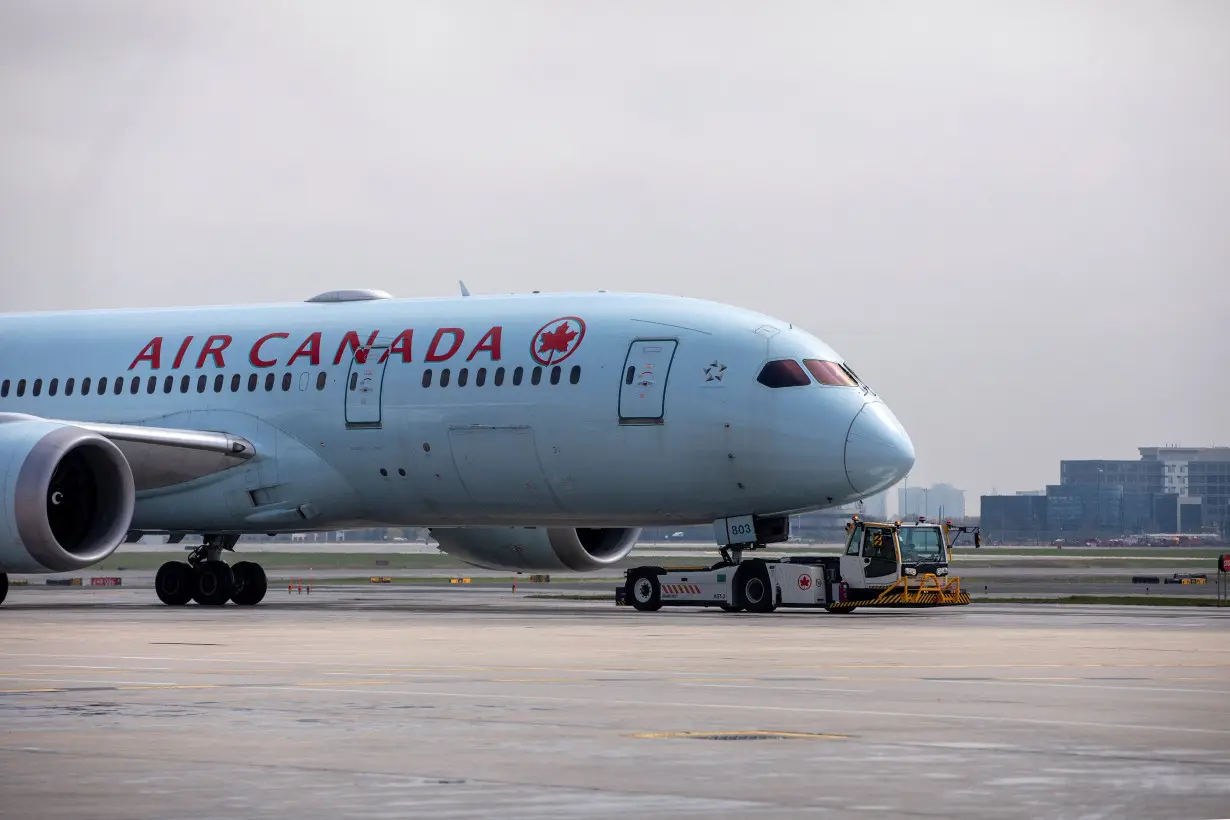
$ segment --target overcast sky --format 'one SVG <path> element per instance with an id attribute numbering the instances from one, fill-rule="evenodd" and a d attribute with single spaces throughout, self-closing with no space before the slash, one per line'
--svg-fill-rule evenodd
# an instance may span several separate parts
<path id="1" fill-rule="evenodd" d="M 225 2 L 0 0 L 0 274 L 5 311 L 301 299 L 331 287 L 380 287 L 400 296 L 452 295 L 459 277 L 475 292 L 616 288 L 697 296 L 754 308 L 800 324 L 833 345 L 886 398 L 915 440 L 919 458 L 910 485 L 947 480 L 976 495 L 1057 483 L 1059 458 L 1135 458 L 1138 444 L 1230 444 L 1230 10 L 1226 2 L 699 2 Z"/>

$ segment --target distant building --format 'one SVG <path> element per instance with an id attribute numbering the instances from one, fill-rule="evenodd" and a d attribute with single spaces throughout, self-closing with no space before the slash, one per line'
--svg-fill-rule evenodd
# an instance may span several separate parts
<path id="1" fill-rule="evenodd" d="M 944 482 L 927 487 L 903 487 L 898 489 L 898 517 L 903 519 L 925 516 L 929 519 L 963 519 L 966 513 L 964 491 Z"/>
<path id="2" fill-rule="evenodd" d="M 1060 484 L 1048 486 L 1043 493 L 982 496 L 981 522 L 987 537 L 996 540 L 1083 537 L 1109 537 L 1132 534 L 1193 534 L 1212 531 L 1230 535 L 1230 447 L 1187 448 L 1171 447 L 1141 447 L 1141 460 L 1065 460 L 1060 462 Z"/>
<path id="3" fill-rule="evenodd" d="M 1053 492 L 1048 487 L 1048 498 L 1057 497 L 1054 505 L 1070 510 L 1080 507 L 1080 513 L 1060 513 L 1060 518 L 1050 518 L 1052 527 L 1064 532 L 1140 533 L 1149 529 L 1154 514 L 1153 497 L 1163 492 L 1163 465 L 1159 462 L 1120 460 L 1065 460 L 1060 463 L 1061 480 L 1059 489 Z"/>
<path id="4" fill-rule="evenodd" d="M 1143 462 L 1157 464 L 1162 471 L 1162 491 L 1192 500 L 1180 503 L 1186 511 L 1174 532 L 1194 533 L 1201 531 L 1188 523 L 1194 521 L 1196 514 L 1192 504 L 1199 504 L 1199 518 L 1202 527 L 1230 534 L 1230 447 L 1183 448 L 1179 447 L 1141 447 L 1139 451 Z"/>
<path id="5" fill-rule="evenodd" d="M 1047 530 L 1047 509 L 1048 499 L 1044 490 L 1034 494 L 981 496 L 980 525 L 987 534 L 1001 541 L 1024 540 L 1038 538 Z"/>

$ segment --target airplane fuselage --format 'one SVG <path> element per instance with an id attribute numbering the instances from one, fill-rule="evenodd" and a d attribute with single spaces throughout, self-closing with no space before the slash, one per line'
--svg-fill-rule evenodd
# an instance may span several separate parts
<path id="1" fill-rule="evenodd" d="M 796 512 L 841 504 L 873 493 L 900 477 L 901 457 L 872 476 L 850 475 L 846 450 L 855 418 L 868 407 L 897 423 L 867 387 L 767 387 L 756 378 L 770 360 L 841 359 L 819 340 L 779 319 L 708 302 L 657 296 L 584 294 L 294 303 L 279 305 L 0 316 L 0 411 L 60 420 L 222 431 L 250 441 L 256 457 L 198 477 L 169 465 L 139 473 L 133 530 L 179 532 L 279 532 L 380 524 L 436 526 L 503 524 L 642 525 L 705 522 L 725 516 Z M 148 454 L 129 445 L 123 452 L 135 466 Z"/>

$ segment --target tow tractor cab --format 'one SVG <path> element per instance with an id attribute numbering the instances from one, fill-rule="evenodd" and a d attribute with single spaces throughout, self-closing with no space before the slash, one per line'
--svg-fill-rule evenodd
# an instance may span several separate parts
<path id="1" fill-rule="evenodd" d="M 979 529 L 919 520 L 915 522 L 864 522 L 856 516 L 846 525 L 846 541 L 840 555 L 741 560 L 741 552 L 736 549 L 733 560 L 725 548 L 722 561 L 710 567 L 665 570 L 659 567 L 639 567 L 628 570 L 625 584 L 616 591 L 617 604 L 630 604 L 640 611 L 652 611 L 664 606 L 720 606 L 724 611 L 772 612 L 776 607 L 823 608 L 830 612 L 849 612 L 858 607 L 928 607 L 969 604 L 969 595 L 960 589 L 960 578 L 950 575 L 951 549 L 961 533 L 972 532 L 974 547 L 980 547 Z"/>

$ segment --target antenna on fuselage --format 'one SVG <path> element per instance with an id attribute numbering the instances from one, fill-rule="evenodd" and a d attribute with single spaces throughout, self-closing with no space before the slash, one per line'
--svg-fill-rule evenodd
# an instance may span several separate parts
<path id="1" fill-rule="evenodd" d="M 465 286 L 464 281 L 460 280 L 459 281 L 461 292 L 462 297 L 468 297 L 471 295 L 467 287 Z"/>

